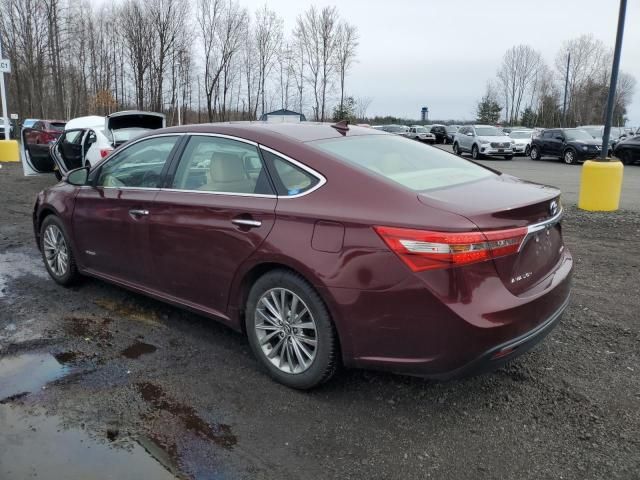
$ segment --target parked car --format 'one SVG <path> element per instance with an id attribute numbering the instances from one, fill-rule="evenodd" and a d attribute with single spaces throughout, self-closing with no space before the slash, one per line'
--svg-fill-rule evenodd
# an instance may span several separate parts
<path id="1" fill-rule="evenodd" d="M 379 128 L 384 132 L 391 133 L 402 136 L 408 136 L 409 132 L 409 127 L 404 125 L 384 125 Z"/>
<path id="2" fill-rule="evenodd" d="M 460 127 L 461 126 L 455 125 L 449 125 L 445 127 L 447 135 L 447 143 L 452 144 L 454 140 L 455 135 Z"/>
<path id="3" fill-rule="evenodd" d="M 423 126 L 418 125 L 414 125 L 409 128 L 408 137 L 417 140 L 432 144 L 435 143 L 436 139 L 435 135 L 430 132 Z"/>
<path id="4" fill-rule="evenodd" d="M 126 142 L 151 130 L 165 127 L 165 115 L 158 113 L 135 111 L 123 111 L 111 114 L 106 117 L 94 116 L 78 117 L 66 123 L 64 131 L 50 149 L 43 151 L 30 142 L 26 134 L 29 130 L 23 130 L 23 143 L 25 147 L 23 157 L 29 164 L 32 170 L 41 173 L 53 171 L 59 179 L 70 170 L 86 165 L 94 166 L 104 159 L 116 148 Z"/>
<path id="5" fill-rule="evenodd" d="M 604 125 L 588 125 L 586 126 L 581 126 L 575 127 L 585 131 L 591 135 L 594 139 L 599 140 L 601 146 L 603 141 L 604 129 Z M 609 153 L 612 153 L 613 149 L 618 141 L 622 137 L 624 133 L 624 129 L 620 127 L 611 127 L 610 131 L 609 144 Z"/>
<path id="6" fill-rule="evenodd" d="M 7 139 L 5 136 L 5 131 L 4 127 L 5 123 L 4 124 L 5 119 L 2 117 L 0 117 L 0 137 L 4 140 L 10 140 L 8 139 L 14 138 L 14 128 L 13 124 L 10 120 L 8 121 L 9 125 L 9 138 Z"/>
<path id="7" fill-rule="evenodd" d="M 22 123 L 22 128 L 32 128 L 34 124 L 39 120 L 30 118 L 29 119 L 25 119 Z"/>
<path id="8" fill-rule="evenodd" d="M 581 163 L 588 159 L 593 159 L 600 155 L 602 141 L 597 140 L 584 130 L 576 128 L 568 129 L 550 129 L 544 130 L 540 136 L 532 139 L 530 154 L 531 160 L 538 160 L 545 156 L 551 156 L 562 160 L 567 164 Z"/>
<path id="9" fill-rule="evenodd" d="M 512 140 L 512 147 L 514 155 L 522 154 L 523 155 L 529 156 L 530 152 L 531 143 L 533 136 L 533 130 L 527 130 L 512 130 L 509 134 L 509 136 Z"/>
<path id="10" fill-rule="evenodd" d="M 560 191 L 487 169 L 438 149 L 367 128 L 322 124 L 257 123 L 192 125 L 149 132 L 117 150 L 96 166 L 70 171 L 60 183 L 39 193 L 34 210 L 34 229 L 47 271 L 58 284 L 69 285 L 81 274 L 93 276 L 212 317 L 246 335 L 255 357 L 273 378 L 291 387 L 309 389 L 329 379 L 338 365 L 389 370 L 434 378 L 448 378 L 495 368 L 530 349 L 557 324 L 569 298 L 573 259 L 562 241 Z"/>
<path id="11" fill-rule="evenodd" d="M 625 164 L 633 164 L 640 161 L 640 135 L 635 136 L 630 136 L 627 138 L 618 142 L 614 150 L 613 154 Z"/>
<path id="12" fill-rule="evenodd" d="M 436 137 L 436 143 L 441 144 L 447 144 L 447 131 L 445 125 L 435 124 L 431 124 L 433 125 L 428 125 L 424 126 Z"/>
<path id="13" fill-rule="evenodd" d="M 44 145 L 48 147 L 49 144 L 54 144 L 64 130 L 66 122 L 61 120 L 36 120 L 31 127 L 27 127 L 23 134 L 25 139 L 29 143 L 39 145 Z"/>
<path id="14" fill-rule="evenodd" d="M 453 147 L 453 153 L 460 155 L 470 152 L 474 160 L 480 159 L 486 156 L 493 157 L 500 156 L 508 160 L 513 159 L 513 152 L 511 138 L 503 133 L 499 128 L 488 125 L 473 125 L 461 127 L 455 136 Z"/>

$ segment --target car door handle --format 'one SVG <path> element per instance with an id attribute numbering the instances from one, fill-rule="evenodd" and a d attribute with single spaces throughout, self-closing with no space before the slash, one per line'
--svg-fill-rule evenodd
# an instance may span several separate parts
<path id="1" fill-rule="evenodd" d="M 134 217 L 146 216 L 149 215 L 149 211 L 145 209 L 130 209 L 129 212 L 130 215 Z"/>
<path id="2" fill-rule="evenodd" d="M 235 218 L 231 220 L 232 223 L 239 226 L 246 227 L 254 228 L 262 226 L 262 222 L 258 220 L 249 219 L 245 218 Z"/>

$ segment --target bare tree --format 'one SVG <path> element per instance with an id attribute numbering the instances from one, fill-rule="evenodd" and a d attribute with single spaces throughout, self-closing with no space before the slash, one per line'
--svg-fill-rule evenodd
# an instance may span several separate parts
<path id="1" fill-rule="evenodd" d="M 336 53 L 335 58 L 336 68 L 338 72 L 340 84 L 340 112 L 344 111 L 344 104 L 345 78 L 349 70 L 355 61 L 356 55 L 356 50 L 359 43 L 358 38 L 357 27 L 346 22 L 340 22 L 337 29 L 335 42 L 336 46 Z"/>
<path id="2" fill-rule="evenodd" d="M 359 97 L 355 98 L 355 115 L 357 119 L 362 120 L 367 119 L 367 111 L 371 104 L 374 98 L 366 96 L 362 96 L 364 97 Z"/>
<path id="3" fill-rule="evenodd" d="M 529 92 L 537 77 L 537 73 L 542 63 L 541 55 L 531 47 L 527 45 L 517 45 L 508 50 L 504 55 L 502 63 L 497 75 L 500 88 L 504 96 L 505 104 L 505 118 L 508 123 L 512 124 L 517 123 L 523 98 Z"/>
<path id="4" fill-rule="evenodd" d="M 266 92 L 265 88 L 266 80 L 274 64 L 283 36 L 283 20 L 273 11 L 269 10 L 266 4 L 256 12 L 255 19 L 255 44 L 258 64 L 259 88 L 258 94 L 261 99 L 261 114 L 266 113 L 265 106 Z M 255 106 L 254 117 L 257 116 L 257 102 Z"/>
<path id="5" fill-rule="evenodd" d="M 136 104 L 137 108 L 142 110 L 145 105 L 144 101 L 145 87 L 145 77 L 151 66 L 151 53 L 154 42 L 153 35 L 153 28 L 149 20 L 146 15 L 144 8 L 140 0 L 127 0 L 123 5 L 119 15 L 119 19 L 120 31 L 122 35 L 133 75 L 135 92 Z"/>

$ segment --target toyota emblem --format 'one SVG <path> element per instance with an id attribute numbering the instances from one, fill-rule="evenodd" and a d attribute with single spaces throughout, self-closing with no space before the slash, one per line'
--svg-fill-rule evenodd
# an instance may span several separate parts
<path id="1" fill-rule="evenodd" d="M 558 213 L 558 202 L 555 200 L 554 200 L 550 203 L 549 208 L 549 210 L 551 215 L 554 216 Z"/>

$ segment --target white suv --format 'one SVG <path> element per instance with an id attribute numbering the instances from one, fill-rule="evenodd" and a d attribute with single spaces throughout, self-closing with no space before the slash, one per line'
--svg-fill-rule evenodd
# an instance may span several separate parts
<path id="1" fill-rule="evenodd" d="M 455 135 L 454 139 L 453 148 L 454 153 L 461 155 L 466 152 L 471 154 L 474 160 L 480 159 L 486 156 L 494 157 L 500 156 L 510 161 L 513 157 L 512 139 L 509 136 L 505 135 L 503 131 L 495 127 L 488 125 L 473 125 L 471 126 L 464 126 L 459 129 Z"/>

